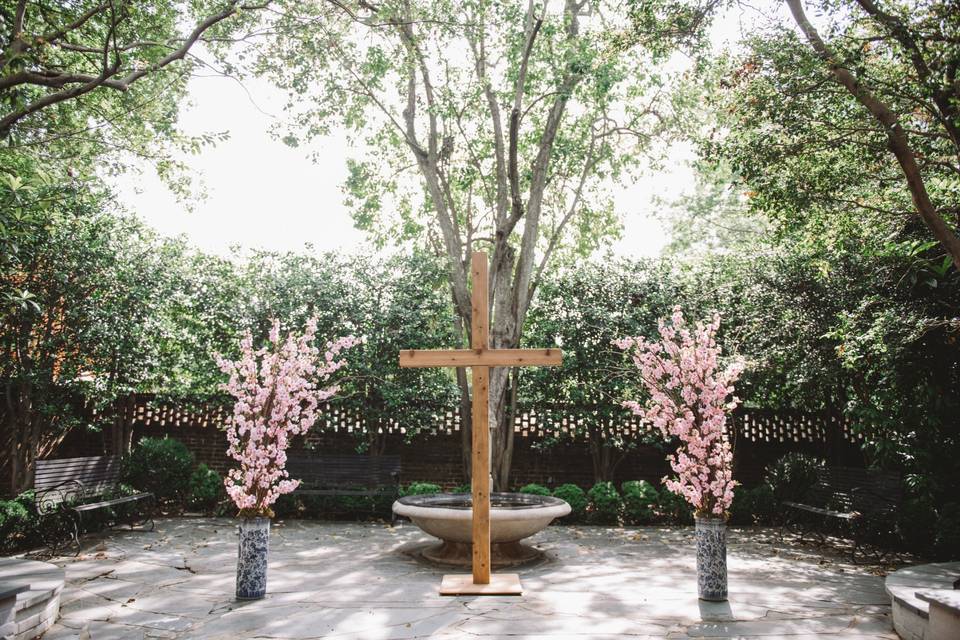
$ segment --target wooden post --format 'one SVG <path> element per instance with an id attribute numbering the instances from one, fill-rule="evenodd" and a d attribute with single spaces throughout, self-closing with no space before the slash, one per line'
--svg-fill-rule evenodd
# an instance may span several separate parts
<path id="1" fill-rule="evenodd" d="M 490 485 L 489 366 L 473 366 L 472 371 L 472 471 L 472 506 L 473 510 L 472 531 L 473 548 L 472 565 L 474 584 L 490 584 Z M 488 267 L 486 255 L 480 252 L 472 254 L 472 274 L 473 278 L 471 344 L 474 350 L 481 352 L 488 348 Z"/>
<path id="2" fill-rule="evenodd" d="M 440 590 L 441 595 L 487 595 L 522 594 L 522 588 L 517 574 L 491 574 L 490 521 L 490 488 L 489 368 L 499 366 L 555 366 L 561 364 L 562 355 L 559 349 L 489 349 L 488 260 L 485 253 L 475 251 L 472 255 L 472 296 L 471 349 L 449 350 L 404 350 L 399 353 L 400 367 L 435 367 L 440 366 L 471 367 L 472 373 L 472 575 L 444 575 Z"/>

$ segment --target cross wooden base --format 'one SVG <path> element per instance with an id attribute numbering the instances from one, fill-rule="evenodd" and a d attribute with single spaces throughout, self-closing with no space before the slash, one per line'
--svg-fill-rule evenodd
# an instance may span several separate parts
<path id="1" fill-rule="evenodd" d="M 439 591 L 440 595 L 454 596 L 459 595 L 522 595 L 522 588 L 518 574 L 499 573 L 490 575 L 490 582 L 486 584 L 474 584 L 472 574 L 452 574 L 444 575 Z"/>

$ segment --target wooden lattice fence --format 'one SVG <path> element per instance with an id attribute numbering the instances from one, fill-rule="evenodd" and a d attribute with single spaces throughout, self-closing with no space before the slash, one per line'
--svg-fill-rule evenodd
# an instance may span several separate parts
<path id="1" fill-rule="evenodd" d="M 652 427 L 628 412 L 604 407 L 556 406 L 521 409 L 515 419 L 515 433 L 520 438 L 570 440 L 584 439 L 588 432 L 611 438 L 637 438 L 650 432 Z M 855 431 L 849 421 L 833 413 L 790 411 L 746 408 L 741 407 L 734 414 L 731 424 L 735 438 L 756 443 L 793 443 L 826 444 L 836 439 L 855 445 L 863 441 L 863 435 Z M 460 431 L 460 414 L 455 408 L 436 407 L 427 423 L 412 427 L 398 416 L 378 419 L 369 419 L 362 408 L 331 403 L 320 406 L 317 428 L 336 433 L 362 434 L 407 435 L 411 427 L 425 435 L 451 435 Z M 161 429 L 182 427 L 217 428 L 226 423 L 230 414 L 228 405 L 218 402 L 192 403 L 184 404 L 143 396 L 138 398 L 132 411 L 131 421 L 135 427 Z"/>

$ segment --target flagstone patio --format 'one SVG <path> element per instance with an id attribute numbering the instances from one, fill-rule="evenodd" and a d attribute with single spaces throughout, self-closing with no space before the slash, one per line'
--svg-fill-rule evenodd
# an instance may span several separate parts
<path id="1" fill-rule="evenodd" d="M 774 531 L 763 529 L 732 530 L 729 543 L 730 598 L 728 603 L 713 604 L 697 601 L 692 529 L 660 528 L 550 527 L 531 540 L 546 552 L 545 559 L 520 570 L 525 591 L 522 597 L 441 597 L 436 594 L 444 570 L 426 564 L 408 552 L 431 539 L 413 526 L 292 521 L 276 525 L 272 534 L 269 594 L 265 600 L 240 603 L 233 599 L 236 546 L 235 523 L 228 519 L 159 519 L 154 533 L 116 532 L 87 537 L 80 557 L 56 560 L 67 570 L 60 620 L 43 638 L 47 640 L 82 637 L 94 640 L 150 638 L 333 638 L 366 640 L 420 638 L 684 638 L 688 637 L 895 638 L 890 622 L 890 603 L 876 570 L 847 564 L 835 555 L 778 542 Z"/>

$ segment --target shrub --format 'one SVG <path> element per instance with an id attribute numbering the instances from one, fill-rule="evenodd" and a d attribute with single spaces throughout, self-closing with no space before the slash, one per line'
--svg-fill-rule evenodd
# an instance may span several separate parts
<path id="1" fill-rule="evenodd" d="M 365 517 L 374 516 L 387 519 L 391 517 L 392 513 L 392 506 L 397 496 L 391 492 L 383 492 L 373 496 L 368 497 L 368 501 L 369 507 Z"/>
<path id="2" fill-rule="evenodd" d="M 773 488 L 766 484 L 754 488 L 752 497 L 753 503 L 752 507 L 756 524 L 767 525 L 773 525 L 778 521 L 779 513 L 779 505 L 774 495 Z"/>
<path id="3" fill-rule="evenodd" d="M 530 483 L 520 488 L 518 493 L 542 496 L 550 496 L 551 494 L 549 489 L 541 485 L 534 483 Z"/>
<path id="4" fill-rule="evenodd" d="M 934 542 L 934 555 L 936 559 L 949 560 L 955 560 L 960 546 L 960 503 L 947 503 L 941 507 L 936 528 L 936 536 Z"/>
<path id="5" fill-rule="evenodd" d="M 472 488 L 471 484 L 467 483 L 463 484 L 457 486 L 453 488 L 452 493 L 457 494 L 467 494 L 472 493 Z"/>
<path id="6" fill-rule="evenodd" d="M 659 493 L 659 497 L 656 509 L 657 515 L 659 521 L 667 524 L 686 525 L 692 524 L 694 520 L 693 515 L 693 507 L 682 497 L 664 488 Z"/>
<path id="7" fill-rule="evenodd" d="M 618 523 L 623 505 L 621 497 L 612 482 L 598 482 L 588 491 L 591 519 L 600 523 Z"/>
<path id="8" fill-rule="evenodd" d="M 414 482 L 409 484 L 406 488 L 401 488 L 400 495 L 421 495 L 426 494 L 441 493 L 441 487 L 436 484 L 424 482 Z"/>
<path id="9" fill-rule="evenodd" d="M 638 481 L 627 481 L 622 484 L 621 489 L 623 500 L 625 521 L 629 524 L 639 525 L 653 523 L 655 516 L 654 510 L 659 498 L 659 492 L 652 484 L 644 480 Z"/>
<path id="10" fill-rule="evenodd" d="M 140 440 L 131 454 L 125 459 L 122 474 L 122 480 L 139 490 L 153 493 L 158 502 L 171 502 L 179 505 L 183 504 L 188 494 L 194 461 L 193 455 L 182 442 L 171 438 L 148 438 Z"/>
<path id="11" fill-rule="evenodd" d="M 81 533 L 99 531 L 115 522 L 124 521 L 135 516 L 144 506 L 144 502 L 136 502 L 132 503 L 123 503 L 95 510 L 85 513 L 81 523 Z M 95 500 L 108 500 L 127 496 L 139 493 L 138 489 L 128 484 L 121 482 L 115 486 L 111 487 L 98 496 Z M 51 524 L 52 527 L 64 527 L 62 520 L 59 524 Z M 40 521 L 46 527 L 46 517 Z"/>
<path id="12" fill-rule="evenodd" d="M 208 512 L 216 510 L 217 506 L 226 496 L 223 481 L 216 471 L 201 463 L 194 470 L 190 477 L 187 503 L 191 508 Z"/>
<path id="13" fill-rule="evenodd" d="M 851 524 L 853 537 L 866 545 L 879 549 L 894 549 L 902 546 L 902 540 L 900 534 L 897 520 L 888 513 L 884 512 L 867 511 L 859 517 L 852 520 Z"/>
<path id="14" fill-rule="evenodd" d="M 38 526 L 38 516 L 34 506 L 32 493 L 25 493 L 11 500 L 0 500 L 0 550 L 12 550 L 21 546 L 32 537 Z"/>
<path id="15" fill-rule="evenodd" d="M 766 525 L 773 524 L 777 514 L 777 504 L 772 488 L 765 483 L 753 488 L 737 487 L 734 492 L 734 496 L 730 511 L 730 524 L 737 525 Z"/>
<path id="16" fill-rule="evenodd" d="M 926 553 L 934 546 L 936 538 L 938 517 L 936 508 L 932 500 L 926 496 L 906 498 L 898 510 L 897 527 L 901 543 L 906 550 L 922 554 Z"/>
<path id="17" fill-rule="evenodd" d="M 335 515 L 346 516 L 351 518 L 366 517 L 370 515 L 374 507 L 374 502 L 372 496 L 354 495 L 339 495 L 337 496 L 332 496 L 327 507 L 330 511 L 321 513 L 320 516 Z M 424 493 L 432 493 L 432 491 L 424 491 Z"/>
<path id="18" fill-rule="evenodd" d="M 319 495 L 305 495 L 292 493 L 280 496 L 275 504 L 274 511 L 277 517 L 328 520 L 368 520 L 375 516 L 382 518 L 388 517 L 393 500 L 390 495 L 370 496 L 338 495 L 323 496 Z"/>
<path id="19" fill-rule="evenodd" d="M 818 471 L 824 468 L 824 461 L 811 455 L 793 452 L 785 455 L 767 468 L 765 482 L 770 485 L 774 498 L 778 502 L 788 501 L 803 502 L 808 501 L 810 492 L 818 480 Z"/>
<path id="20" fill-rule="evenodd" d="M 571 512 L 568 518 L 575 521 L 579 521 L 583 519 L 585 515 L 588 502 L 587 496 L 581 488 L 574 484 L 568 484 L 559 485 L 553 492 L 553 496 L 566 501 L 571 506 Z"/>
<path id="21" fill-rule="evenodd" d="M 303 505 L 299 495 L 291 494 L 281 495 L 273 507 L 276 518 L 300 517 L 303 510 Z"/>

